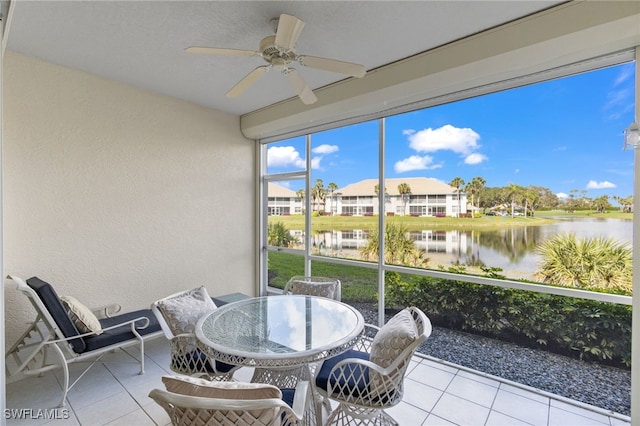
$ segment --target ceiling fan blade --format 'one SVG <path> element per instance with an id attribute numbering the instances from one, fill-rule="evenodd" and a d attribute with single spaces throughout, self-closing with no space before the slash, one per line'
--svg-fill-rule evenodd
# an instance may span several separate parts
<path id="1" fill-rule="evenodd" d="M 300 76 L 295 69 L 291 68 L 287 68 L 282 71 L 286 78 L 294 89 L 297 94 L 304 104 L 312 104 L 316 102 L 317 98 L 313 92 L 306 83 Z"/>
<path id="2" fill-rule="evenodd" d="M 225 95 L 229 98 L 234 98 L 239 96 L 260 78 L 260 77 L 270 70 L 270 66 L 261 66 L 253 70 L 231 88 Z"/>
<path id="3" fill-rule="evenodd" d="M 366 72 L 364 65 L 319 57 L 301 55 L 303 56 L 298 56 L 297 61 L 304 66 L 348 75 L 359 78 L 363 77 Z"/>
<path id="4" fill-rule="evenodd" d="M 193 46 L 185 48 L 185 51 L 189 53 L 198 54 L 220 54 L 224 55 L 247 56 L 261 56 L 261 53 L 256 51 L 237 49 L 218 48 L 210 47 L 206 47 Z"/>
<path id="5" fill-rule="evenodd" d="M 275 40 L 275 45 L 283 49 L 292 50 L 304 26 L 304 22 L 294 16 L 285 14 L 281 14 L 278 22 Z"/>

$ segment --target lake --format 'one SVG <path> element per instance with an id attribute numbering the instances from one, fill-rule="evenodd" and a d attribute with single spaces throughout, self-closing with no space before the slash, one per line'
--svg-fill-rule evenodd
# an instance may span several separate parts
<path id="1" fill-rule="evenodd" d="M 430 260 L 429 268 L 435 269 L 440 265 L 447 267 L 454 264 L 467 265 L 469 272 L 475 271 L 474 266 L 500 267 L 504 271 L 501 273 L 509 278 L 531 280 L 542 258 L 536 253 L 536 247 L 542 242 L 558 234 L 572 233 L 579 237 L 593 238 L 597 237 L 612 238 L 618 242 L 632 246 L 632 230 L 633 224 L 632 220 L 592 218 L 570 218 L 562 217 L 552 224 L 533 226 L 506 226 L 498 230 L 473 229 L 465 230 L 426 230 L 410 232 L 410 236 L 418 247 L 427 251 Z M 315 251 L 321 255 L 351 258 L 359 258 L 359 250 L 367 244 L 368 233 L 363 230 L 345 230 L 341 231 L 323 231 L 313 235 L 312 242 Z"/>

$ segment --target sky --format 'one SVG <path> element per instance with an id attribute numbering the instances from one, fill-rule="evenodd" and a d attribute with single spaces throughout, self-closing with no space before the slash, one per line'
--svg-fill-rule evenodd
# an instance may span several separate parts
<path id="1" fill-rule="evenodd" d="M 488 187 L 499 187 L 511 184 L 546 187 L 563 199 L 573 190 L 584 191 L 588 197 L 595 198 L 603 195 L 627 197 L 633 194 L 633 150 L 623 150 L 623 132 L 634 120 L 635 63 L 628 63 L 616 66 L 389 117 L 385 121 L 385 174 L 387 178 L 428 177 L 447 183 L 459 176 L 467 183 L 477 176 L 484 178 Z M 332 181 L 340 188 L 360 180 L 378 178 L 378 120 L 313 134 L 311 138 L 311 182 L 321 178 L 325 186 Z M 268 150 L 268 174 L 304 170 L 306 153 L 304 136 L 270 144 Z M 288 181 L 280 183 L 294 190 L 303 188 L 303 181 Z"/>

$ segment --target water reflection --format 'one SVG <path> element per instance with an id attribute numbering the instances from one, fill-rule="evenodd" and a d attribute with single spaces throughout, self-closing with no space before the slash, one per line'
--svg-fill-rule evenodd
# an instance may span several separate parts
<path id="1" fill-rule="evenodd" d="M 503 227 L 497 230 L 476 229 L 432 230 L 410 231 L 409 236 L 415 243 L 417 247 L 426 251 L 430 260 L 429 267 L 435 269 L 440 265 L 446 267 L 453 265 L 462 265 L 470 268 L 489 267 L 500 267 L 506 277 L 532 279 L 541 259 L 535 250 L 540 243 L 558 234 L 565 233 L 573 233 L 577 236 L 592 238 L 599 237 L 612 238 L 619 242 L 631 245 L 632 221 L 619 219 L 563 218 L 552 224 L 532 226 Z M 315 253 L 326 256 L 360 259 L 360 251 L 367 243 L 369 231 L 352 228 L 351 230 L 334 230 L 317 232 L 312 237 L 312 246 Z"/>

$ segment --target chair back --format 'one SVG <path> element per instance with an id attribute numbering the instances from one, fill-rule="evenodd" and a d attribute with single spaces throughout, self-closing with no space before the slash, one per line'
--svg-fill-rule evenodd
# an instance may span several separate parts
<path id="1" fill-rule="evenodd" d="M 299 412 L 294 411 L 282 398 L 282 392 L 274 386 L 254 383 L 228 382 L 205 383 L 201 380 L 184 378 L 173 378 L 164 376 L 163 381 L 167 389 L 153 389 L 148 396 L 167 411 L 173 425 L 189 426 L 214 425 L 285 425 L 289 426 L 298 425 L 301 419 L 305 404 L 300 402 L 308 398 L 306 382 L 301 382 L 295 392 L 301 391 L 297 401 L 291 401 Z"/>
<path id="2" fill-rule="evenodd" d="M 38 317 L 36 321 L 41 320 L 54 339 L 63 339 L 73 337 L 81 334 L 69 316 L 58 296 L 55 290 L 50 284 L 35 277 L 29 278 L 26 282 L 22 279 L 16 276 L 10 275 L 6 277 L 15 283 L 15 288 L 27 298 L 36 311 Z M 86 344 L 84 338 L 80 337 L 76 339 L 69 340 L 70 349 L 67 345 L 60 345 L 72 355 L 79 354 L 86 350 Z"/>
<path id="3" fill-rule="evenodd" d="M 293 294 L 314 296 L 330 298 L 341 302 L 341 283 L 339 279 L 317 276 L 293 276 L 287 283 L 283 290 L 283 294 Z"/>
<path id="4" fill-rule="evenodd" d="M 373 399 L 382 402 L 389 407 L 396 404 L 402 399 L 403 393 L 404 377 L 412 357 L 418 348 L 430 335 L 432 331 L 432 326 L 430 321 L 426 315 L 419 309 L 415 307 L 407 308 L 413 320 L 417 333 L 417 338 L 405 347 L 386 368 L 389 374 L 383 375 L 372 371 L 370 381 L 370 391 Z"/>

